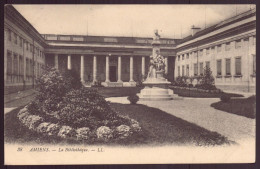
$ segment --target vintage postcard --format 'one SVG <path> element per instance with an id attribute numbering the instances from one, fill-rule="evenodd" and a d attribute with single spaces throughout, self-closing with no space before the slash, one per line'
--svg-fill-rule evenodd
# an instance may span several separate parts
<path id="1" fill-rule="evenodd" d="M 30 5 L 6 4 L 4 8 L 4 145 L 5 165 L 97 164 L 152 164 L 219 163 L 255 163 L 256 95 L 256 6 L 251 4 L 235 5 L 101 5 Z"/>

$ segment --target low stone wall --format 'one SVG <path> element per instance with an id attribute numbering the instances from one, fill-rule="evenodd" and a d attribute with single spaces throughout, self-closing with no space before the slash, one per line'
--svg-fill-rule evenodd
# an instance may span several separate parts
<path id="1" fill-rule="evenodd" d="M 237 92 L 235 91 L 240 92 L 247 92 L 254 93 L 256 92 L 256 88 L 255 86 L 239 85 L 216 85 L 216 87 L 224 91 L 232 91 Z"/>

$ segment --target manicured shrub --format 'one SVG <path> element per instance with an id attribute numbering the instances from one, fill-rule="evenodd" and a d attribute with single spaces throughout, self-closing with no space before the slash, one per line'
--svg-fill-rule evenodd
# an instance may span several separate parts
<path id="1" fill-rule="evenodd" d="M 97 138 L 102 140 L 104 141 L 108 141 L 108 140 L 113 138 L 113 132 L 109 127 L 105 126 L 102 126 L 98 128 L 96 132 Z"/>
<path id="2" fill-rule="evenodd" d="M 78 128 L 76 131 L 76 136 L 78 140 L 87 140 L 89 137 L 91 132 L 89 128 L 87 127 L 81 127 L 83 128 Z"/>
<path id="3" fill-rule="evenodd" d="M 121 125 L 117 127 L 116 130 L 116 136 L 117 138 L 121 138 L 121 139 L 129 137 L 132 133 L 131 128 L 129 126 L 125 125 Z"/>
<path id="4" fill-rule="evenodd" d="M 58 113 L 58 118 L 60 122 L 61 123 L 65 125 L 65 124 L 69 124 L 73 127 L 77 128 L 84 127 L 96 128 L 102 125 L 104 120 L 112 120 L 117 117 L 116 116 L 116 115 L 102 96 L 97 94 L 98 93 L 94 90 L 89 89 L 85 88 L 80 88 L 82 89 L 76 89 L 69 92 L 64 96 L 62 104 L 63 104 L 62 108 Z"/>
<path id="5" fill-rule="evenodd" d="M 214 77 L 213 77 L 211 69 L 209 67 L 205 67 L 204 70 L 203 76 L 202 74 L 200 77 L 199 84 L 198 88 L 206 90 L 214 90 L 216 89 L 215 84 L 214 86 L 215 81 Z"/>
<path id="6" fill-rule="evenodd" d="M 48 126 L 52 123 L 46 122 L 42 122 L 44 123 L 40 123 L 36 129 L 37 132 L 42 133 L 46 133 L 48 128 Z"/>
<path id="7" fill-rule="evenodd" d="M 48 134 L 49 135 L 57 135 L 60 129 L 60 126 L 57 124 L 51 123 L 53 124 L 49 124 L 46 131 Z"/>
<path id="8" fill-rule="evenodd" d="M 139 101 L 139 97 L 136 95 L 131 95 L 126 98 L 130 101 L 131 104 L 135 104 Z"/>
<path id="9" fill-rule="evenodd" d="M 81 141 L 89 138 L 94 139 L 99 138 L 106 141 L 112 138 L 111 134 L 113 134 L 114 129 L 122 125 L 131 126 L 131 119 L 125 118 L 120 116 L 110 108 L 109 103 L 105 100 L 103 96 L 99 95 L 96 90 L 83 87 L 77 72 L 69 70 L 62 73 L 53 68 L 49 68 L 48 70 L 46 69 L 42 76 L 37 79 L 39 93 L 32 102 L 19 112 L 17 116 L 22 123 L 30 129 L 35 130 L 38 132 L 50 135 L 56 135 L 63 138 L 69 138 L 74 137 Z M 136 95 L 131 101 L 135 103 L 140 99 Z M 122 134 L 121 132 L 120 139 L 122 135 L 126 136 L 128 134 Z M 133 127 L 138 128 L 138 123 Z"/>
<path id="10" fill-rule="evenodd" d="M 69 126 L 62 126 L 59 131 L 58 134 L 59 137 L 65 138 L 72 137 L 74 133 L 73 128 L 72 128 Z"/>
<path id="11" fill-rule="evenodd" d="M 193 84 L 188 84 L 189 89 L 190 88 L 193 88 L 194 87 Z"/>
<path id="12" fill-rule="evenodd" d="M 224 95 L 221 95 L 220 99 L 222 100 L 220 101 L 226 102 L 230 101 L 230 96 L 225 94 L 223 94 Z"/>

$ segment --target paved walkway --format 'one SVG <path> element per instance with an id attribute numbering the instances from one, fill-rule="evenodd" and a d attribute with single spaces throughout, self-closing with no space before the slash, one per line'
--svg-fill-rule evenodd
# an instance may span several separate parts
<path id="1" fill-rule="evenodd" d="M 217 132 L 222 135 L 227 137 L 228 139 L 236 142 L 241 144 L 249 141 L 254 143 L 255 135 L 255 119 L 252 119 L 218 110 L 217 110 L 210 106 L 213 102 L 217 102 L 220 100 L 217 98 L 187 98 L 187 97 L 182 100 L 160 101 L 139 101 L 138 104 L 142 104 L 146 105 L 150 107 L 158 108 L 166 112 L 189 122 L 194 123 L 208 130 Z M 107 98 L 108 101 L 120 103 L 125 104 L 130 104 L 126 97 L 114 97 L 112 98 Z"/>
<path id="2" fill-rule="evenodd" d="M 16 108 L 26 104 L 30 102 L 34 96 L 36 91 L 32 89 L 29 90 L 21 91 L 15 93 L 7 94 L 9 95 L 4 95 L 4 112 L 5 114 L 11 111 Z"/>

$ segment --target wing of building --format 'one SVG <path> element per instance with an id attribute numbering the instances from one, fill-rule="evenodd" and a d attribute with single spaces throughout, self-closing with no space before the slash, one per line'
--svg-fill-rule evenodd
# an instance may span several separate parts
<path id="1" fill-rule="evenodd" d="M 41 34 L 11 5 L 5 5 L 4 30 L 4 73 L 5 93 L 9 93 L 34 87 L 36 78 L 40 76 L 45 66 L 53 66 L 62 71 L 66 69 L 73 69 L 79 72 L 82 82 L 87 85 L 96 82 L 100 82 L 106 86 L 135 86 L 147 74 L 149 61 L 149 57 L 152 52 L 152 38 L 99 36 Z M 226 20 L 220 23 L 200 31 L 198 28 L 192 27 L 192 35 L 182 39 L 161 38 L 161 55 L 166 56 L 166 70 L 168 79 L 172 81 L 178 76 L 196 76 L 202 73 L 203 67 L 209 66 L 213 72 L 217 86 L 224 89 L 237 89 L 247 91 L 251 91 L 255 89 L 255 70 L 256 66 L 255 57 L 255 47 L 256 21 L 255 10 L 251 10 Z"/>

